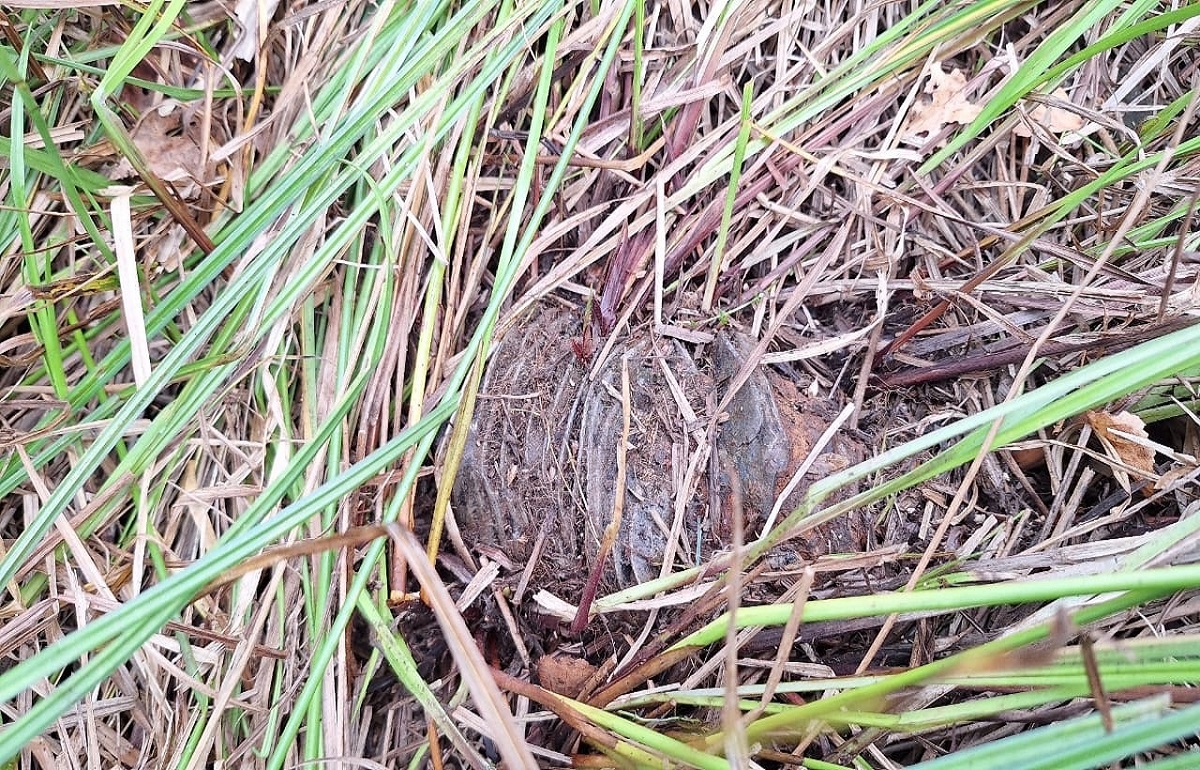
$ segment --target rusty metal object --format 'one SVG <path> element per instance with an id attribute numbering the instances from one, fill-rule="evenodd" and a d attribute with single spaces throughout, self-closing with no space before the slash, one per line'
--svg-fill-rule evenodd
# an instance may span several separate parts
<path id="1" fill-rule="evenodd" d="M 580 584 L 594 561 L 613 509 L 617 447 L 622 433 L 621 362 L 629 367 L 631 386 L 631 429 L 627 446 L 626 497 L 621 529 L 603 578 L 607 588 L 624 587 L 658 577 L 676 517 L 681 515 L 676 565 L 688 566 L 728 546 L 731 529 L 728 517 L 740 509 L 747 532 L 761 525 L 784 486 L 827 426 L 833 407 L 802 396 L 793 383 L 759 369 L 733 399 L 716 433 L 712 460 L 693 489 L 684 489 L 685 464 L 705 435 L 709 413 L 743 364 L 751 342 L 723 330 L 711 345 L 691 346 L 641 330 L 615 345 L 592 378 L 569 344 L 580 332 L 579 314 L 557 310 L 542 310 L 499 340 L 485 375 L 453 496 L 455 514 L 467 543 L 497 547 L 518 565 L 536 556 L 543 580 Z M 863 523 L 838 520 L 791 544 L 795 558 L 863 548 Z M 817 458 L 807 478 L 818 478 L 862 459 L 866 451 L 850 438 L 839 437 Z"/>

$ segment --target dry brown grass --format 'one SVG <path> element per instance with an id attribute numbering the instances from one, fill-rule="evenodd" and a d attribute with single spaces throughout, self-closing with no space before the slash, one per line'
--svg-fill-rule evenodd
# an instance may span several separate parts
<path id="1" fill-rule="evenodd" d="M 46 651 L 186 566 L 204 561 L 264 494 L 270 518 L 316 498 L 328 482 L 337 490 L 279 545 L 193 594 L 100 687 L 76 694 L 77 704 L 22 752 L 19 767 L 286 766 L 321 761 L 367 767 L 605 763 L 612 735 L 530 684 L 539 655 L 560 649 L 590 666 L 576 695 L 598 706 L 642 696 L 648 675 L 685 691 L 914 667 L 1032 623 L 1037 608 L 981 608 L 731 632 L 722 650 L 680 661 L 664 650 L 731 603 L 768 604 L 914 588 L 934 572 L 981 580 L 1104 573 L 1195 508 L 1196 424 L 1186 409 L 1162 416 L 1139 442 L 1153 447 L 1151 467 L 1131 467 L 1129 445 L 1098 442 L 1095 418 L 1056 426 L 878 505 L 868 549 L 801 570 L 734 570 L 595 617 L 581 639 L 515 585 L 525 567 L 459 538 L 451 520 L 437 572 L 415 558 L 426 547 L 449 494 L 444 453 L 415 441 L 400 452 L 392 439 L 428 414 L 448 416 L 499 302 L 498 334 L 551 305 L 582 310 L 591 299 L 595 358 L 634 329 L 695 343 L 727 323 L 758 341 L 740 381 L 761 364 L 811 384 L 806 395 L 849 408 L 840 427 L 881 452 L 936 426 L 983 410 L 1094 359 L 1192 323 L 1198 261 L 1191 238 L 1199 182 L 1194 17 L 1168 33 L 1139 36 L 1084 62 L 1059 92 L 1026 98 L 930 172 L 918 169 L 1021 69 L 1049 33 L 1064 26 L 1081 4 L 1013 4 L 948 36 L 923 56 L 902 50 L 915 32 L 843 76 L 824 78 L 915 10 L 917 3 L 744 2 L 722 24 L 709 5 L 649 4 L 644 54 L 627 31 L 613 66 L 595 64 L 619 9 L 564 10 L 566 25 L 543 105 L 537 83 L 545 28 L 522 30 L 489 14 L 462 37 L 452 59 L 382 110 L 308 194 L 337 193 L 299 232 L 300 195 L 247 234 L 243 251 L 221 247 L 231 224 L 332 136 L 336 119 L 296 140 L 295 127 L 313 122 L 325 85 L 353 68 L 355 43 L 374 35 L 381 5 L 359 2 L 240 3 L 251 36 L 240 35 L 228 5 L 190 3 L 187 31 L 159 42 L 132 76 L 162 86 L 208 90 L 165 118 L 154 117 L 163 94 L 127 86 L 118 96 L 151 175 L 171 182 L 99 221 L 102 249 L 49 178 L 20 208 L 34 247 L 53 253 L 44 275 L 28 273 L 29 253 L 14 229 L 2 270 L 4 446 L 9 450 L 0 531 L 6 553 L 74 468 L 135 383 L 141 385 L 226 291 L 263 300 L 235 313 L 133 420 L 15 570 L 0 608 L 0 672 Z M 28 84 L 51 111 L 62 158 L 132 185 L 86 101 L 96 77 L 59 59 L 104 65 L 135 17 L 120 8 L 74 3 L 74 11 L 10 11 L 0 20 L 14 49 L 35 53 Z M 760 766 L 788 766 L 804 757 L 896 768 L 1107 703 L 1070 697 L 1055 707 L 915 734 L 832 730 L 757 747 Z M 1118 615 L 1088 631 L 1099 641 L 1196 630 L 1196 597 L 1190 593 Z M 643 707 L 668 733 L 729 729 L 731 767 L 752 767 L 732 695 L 719 707 Z M 479 115 L 443 116 L 483 66 L 476 43 L 488 51 L 511 39 L 527 41 L 510 81 L 489 87 Z M 422 710 L 377 653 L 389 625 L 414 651 L 416 668 L 446 712 Z M 149 305 L 179 299 L 167 325 L 118 310 L 117 267 L 141 268 Z M 9 724 L 49 693 L 71 686 L 70 669 L 105 646 L 69 657 L 0 709 Z M 753 84 L 748 156 L 724 224 L 728 179 L 742 121 L 742 89 Z M 893 709 L 964 701 L 975 695 L 949 685 L 915 689 Z M 371 141 L 417 104 L 436 104 L 403 132 L 403 141 L 372 155 Z M 506 228 L 550 196 L 525 249 L 505 251 Z M 529 200 L 519 178 L 531 120 L 544 114 Z M 1194 535 L 1154 551 L 1143 567 L 1188 560 Z M 584 127 L 560 187 L 546 187 L 577 120 Z M 700 415 L 709 443 L 737 383 Z M 322 449 L 282 488 L 278 481 L 305 445 Z M 371 68 L 328 114 L 353 114 Z M 356 394 L 333 434 L 319 434 L 346 393 Z M 390 179 L 409 148 L 421 149 L 411 175 Z M 272 267 L 258 259 L 275 239 L 291 244 Z M 338 186 L 333 177 L 362 159 L 357 183 Z M 586 86 L 603 77 L 603 95 L 585 114 Z M 373 525 L 392 518 L 426 546 Z M 202 287 L 186 277 L 223 259 Z M 1172 399 L 1187 403 L 1195 393 L 1182 377 Z M 63 347 L 61 374 L 51 376 L 55 347 Z"/>

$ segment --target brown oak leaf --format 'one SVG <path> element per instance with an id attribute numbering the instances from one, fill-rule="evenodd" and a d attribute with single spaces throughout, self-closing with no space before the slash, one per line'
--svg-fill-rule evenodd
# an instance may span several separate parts
<path id="1" fill-rule="evenodd" d="M 924 90 L 930 96 L 920 100 L 910 111 L 903 135 L 905 139 L 917 143 L 922 143 L 952 123 L 963 125 L 970 123 L 980 114 L 981 106 L 973 102 L 967 95 L 967 80 L 962 71 L 956 68 L 947 73 L 936 63 L 930 68 L 929 79 Z"/>

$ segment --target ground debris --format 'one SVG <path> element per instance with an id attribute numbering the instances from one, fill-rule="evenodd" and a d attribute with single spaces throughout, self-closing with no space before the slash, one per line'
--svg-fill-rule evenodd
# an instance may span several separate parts
<path id="1" fill-rule="evenodd" d="M 810 396 L 784 377 L 757 367 L 710 431 L 710 416 L 754 345 L 733 330 L 720 330 L 712 345 L 689 345 L 639 329 L 618 342 L 590 372 L 573 353 L 569 340 L 579 333 L 579 312 L 549 308 L 527 318 L 501 339 L 485 375 L 454 493 L 454 509 L 467 544 L 500 546 L 518 566 L 540 557 L 534 573 L 557 594 L 572 598 L 598 553 L 601 537 L 613 513 L 617 446 L 622 434 L 621 368 L 628 365 L 631 383 L 631 430 L 628 438 L 626 496 L 620 533 L 604 573 L 605 586 L 616 589 L 654 579 L 669 558 L 677 568 L 695 566 L 730 545 L 732 516 L 741 515 L 747 538 L 753 537 L 836 413 L 835 405 Z M 850 517 L 827 524 L 787 546 L 792 559 L 861 550 L 866 542 L 865 526 Z M 836 436 L 810 464 L 806 479 L 819 478 L 863 459 L 866 449 L 850 436 Z M 801 481 L 788 498 L 797 500 L 808 485 Z"/>

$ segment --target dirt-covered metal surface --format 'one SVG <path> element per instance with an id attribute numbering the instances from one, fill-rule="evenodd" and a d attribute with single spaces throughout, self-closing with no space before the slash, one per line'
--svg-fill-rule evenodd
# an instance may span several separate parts
<path id="1" fill-rule="evenodd" d="M 626 489 L 620 530 L 603 577 L 607 588 L 625 587 L 657 577 L 668 559 L 676 569 L 702 563 L 730 544 L 733 516 L 741 515 L 748 538 L 758 531 L 794 472 L 806 461 L 840 405 L 804 395 L 804 386 L 759 366 L 735 395 L 710 433 L 711 416 L 747 359 L 753 341 L 732 330 L 719 330 L 711 343 L 693 345 L 638 329 L 617 341 L 601 361 L 581 360 L 571 342 L 580 335 L 580 312 L 554 308 L 530 315 L 498 341 L 483 380 L 453 498 L 456 516 L 468 546 L 499 548 L 518 566 L 535 559 L 534 583 L 559 588 L 568 598 L 590 569 L 614 510 L 618 451 L 623 431 L 622 367 L 628 366 L 630 430 L 626 446 Z M 787 562 L 833 552 L 855 552 L 865 545 L 867 527 L 853 515 L 818 528 L 777 556 Z M 789 499 L 797 499 L 809 482 L 863 459 L 865 448 L 845 435 L 836 435 L 813 460 Z"/>

